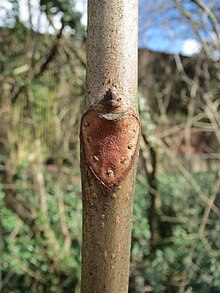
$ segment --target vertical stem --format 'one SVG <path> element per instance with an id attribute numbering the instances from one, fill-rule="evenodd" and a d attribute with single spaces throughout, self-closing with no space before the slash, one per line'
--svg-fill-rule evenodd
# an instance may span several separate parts
<path id="1" fill-rule="evenodd" d="M 64 203 L 63 194 L 61 190 L 62 184 L 62 176 L 61 169 L 59 166 L 59 170 L 55 185 L 55 195 L 56 195 L 59 212 L 60 221 L 61 225 L 61 231 L 64 241 L 65 249 L 65 253 L 68 255 L 70 252 L 71 243 L 71 239 L 69 231 L 68 222 L 67 224 L 66 213 L 65 215 L 66 208 Z"/>
<path id="2" fill-rule="evenodd" d="M 149 213 L 149 224 L 151 233 L 151 237 L 150 242 L 152 255 L 155 251 L 157 247 L 159 234 L 158 236 L 158 193 L 157 172 L 157 153 L 155 149 L 151 146 L 145 134 L 142 134 L 143 140 L 145 144 L 148 149 L 151 168 L 151 170 L 148 170 L 146 157 L 145 159 L 144 155 L 142 151 L 142 157 L 144 164 L 144 168 L 147 178 L 149 186 L 149 193 L 151 201 Z"/>
<path id="3" fill-rule="evenodd" d="M 43 165 L 41 151 L 41 145 L 40 140 L 36 140 L 34 145 L 35 149 L 35 161 L 33 165 L 33 172 L 36 188 L 37 193 L 39 197 L 40 207 L 40 211 L 43 215 L 44 220 L 47 221 L 48 217 L 48 211 L 46 195 L 45 184 L 43 174 Z"/>
<path id="4" fill-rule="evenodd" d="M 87 95 L 86 100 L 87 106 L 92 104 L 105 94 L 109 83 L 117 84 L 120 92 L 135 111 L 137 112 L 137 40 L 137 0 L 113 0 L 109 1 L 105 0 L 101 1 L 97 0 L 88 0 L 88 28 L 87 51 Z"/>
<path id="5" fill-rule="evenodd" d="M 137 0 L 113 0 L 109 1 L 89 0 L 87 55 L 87 88 L 86 103 L 87 109 L 97 109 L 87 117 L 94 119 L 93 124 L 100 123 L 101 130 L 97 128 L 97 137 L 101 134 L 100 141 L 95 147 L 100 148 L 99 157 L 93 156 L 96 162 L 101 161 L 101 170 L 112 161 L 107 159 L 109 149 L 104 147 L 107 139 L 103 133 L 107 128 L 108 134 L 117 133 L 116 139 L 111 155 L 114 162 L 116 152 L 120 149 L 127 148 L 123 145 L 132 131 L 126 128 L 121 121 L 128 119 L 126 113 L 132 113 L 131 121 L 138 130 L 138 117 L 135 123 L 137 115 Z M 99 169 L 95 173 L 88 162 L 90 158 L 85 147 L 84 131 L 81 125 L 81 165 L 83 200 L 83 228 L 81 293 L 128 293 L 128 286 L 132 219 L 133 197 L 138 151 L 134 152 L 129 167 L 115 186 L 106 186 L 99 177 L 106 176 L 113 176 L 113 170 L 107 170 L 108 175 L 99 173 Z M 117 87 L 117 95 L 123 103 L 119 118 L 113 120 L 114 107 L 115 91 Z M 103 100 L 106 105 L 110 103 L 107 114 L 113 114 L 106 119 L 104 115 L 100 118 L 100 110 L 103 106 Z M 118 139 L 123 133 L 125 134 L 125 139 Z M 138 138 L 134 147 L 138 150 Z M 98 103 L 101 108 L 95 108 Z M 88 140 L 92 145 L 92 139 Z M 124 163 L 124 156 L 121 161 Z"/>

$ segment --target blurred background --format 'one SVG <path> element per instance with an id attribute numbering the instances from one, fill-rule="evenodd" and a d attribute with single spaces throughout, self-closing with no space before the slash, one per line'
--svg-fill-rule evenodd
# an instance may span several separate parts
<path id="1" fill-rule="evenodd" d="M 129 293 L 153 292 L 158 293 L 220 293 L 220 175 L 219 171 L 220 147 L 220 28 L 220 0 L 166 0 L 139 0 L 139 108 L 142 121 L 142 137 L 134 206 L 130 278 Z M 81 205 L 79 146 L 79 126 L 85 100 L 86 48 L 86 0 L 0 0 L 0 7 L 0 291 L 4 293 L 80 292 Z"/>

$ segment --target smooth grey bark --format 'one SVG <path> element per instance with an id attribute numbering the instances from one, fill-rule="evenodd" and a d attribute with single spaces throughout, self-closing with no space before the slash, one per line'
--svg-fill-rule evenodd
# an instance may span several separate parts
<path id="1" fill-rule="evenodd" d="M 113 0 L 109 1 L 89 0 L 88 13 L 87 67 L 87 79 L 86 110 L 81 123 L 81 166 L 83 201 L 83 228 L 82 261 L 81 293 L 128 293 L 128 285 L 131 239 L 132 215 L 134 186 L 138 153 L 139 137 L 140 131 L 137 106 L 137 0 Z M 112 143 L 112 149 L 107 145 Z M 117 164 L 117 155 L 119 159 Z"/>
<path id="2" fill-rule="evenodd" d="M 112 0 L 110 1 L 88 0 L 88 28 L 87 51 L 87 91 L 86 102 L 87 106 L 92 104 L 100 100 L 108 89 L 110 84 L 116 84 L 119 89 L 119 93 L 130 107 L 137 113 L 137 0 Z"/>

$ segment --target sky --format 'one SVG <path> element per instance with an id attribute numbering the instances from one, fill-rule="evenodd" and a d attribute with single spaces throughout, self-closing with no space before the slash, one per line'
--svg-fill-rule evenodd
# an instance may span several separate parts
<path id="1" fill-rule="evenodd" d="M 214 60 L 219 60 L 220 55 L 219 48 L 219 43 L 217 35 L 214 31 L 213 24 L 207 14 L 196 4 L 191 0 L 139 0 L 139 47 L 147 47 L 152 50 L 161 51 L 171 53 L 178 53 L 189 56 L 194 53 L 198 53 L 201 49 L 200 38 L 208 45 L 210 52 L 209 52 Z M 219 24 L 220 14 L 220 0 L 202 0 L 201 2 L 209 9 Z M 195 31 L 191 23 L 195 23 L 194 28 L 198 29 L 199 35 Z"/>
<path id="2" fill-rule="evenodd" d="M 192 33 L 186 34 L 182 34 L 183 25 L 179 20 L 177 11 L 169 7 L 169 4 L 171 4 L 172 0 L 165 0 L 167 1 L 159 0 L 139 0 L 139 47 L 145 47 L 157 51 L 162 51 L 170 53 L 180 53 L 189 56 L 200 51 L 201 46 Z M 31 0 L 32 12 L 32 19 L 35 30 L 43 33 L 47 32 L 54 33 L 54 29 L 48 24 L 45 14 L 40 13 L 39 6 L 39 0 Z M 7 14 L 12 9 L 8 0 L 0 0 L 0 25 L 4 25 L 4 21 L 8 19 Z M 82 13 L 82 23 L 86 26 L 87 18 L 87 13 L 86 0 L 75 0 L 75 8 Z M 29 19 L 29 14 L 27 4 L 27 0 L 19 0 L 20 12 L 20 17 L 22 21 L 28 23 Z M 54 20 L 55 29 L 59 29 L 61 25 L 60 22 L 61 15 L 57 14 Z M 146 1 L 149 3 L 146 6 Z"/>
<path id="3" fill-rule="evenodd" d="M 44 13 L 40 13 L 39 4 L 39 0 L 31 0 L 31 4 L 32 18 L 34 29 L 42 33 L 48 32 L 50 33 L 54 33 L 54 29 L 50 26 Z M 28 23 L 29 21 L 29 12 L 27 2 L 27 0 L 19 0 L 19 6 L 20 18 L 24 23 Z M 8 0 L 0 0 L 0 25 L 5 22 L 3 21 L 8 18 L 6 13 L 10 10 L 12 6 Z M 86 25 L 87 19 L 87 13 L 86 0 L 77 0 L 75 5 L 76 9 L 82 13 L 82 18 L 81 20 L 84 25 Z M 54 23 L 55 29 L 60 29 L 61 25 L 60 21 L 61 17 L 59 14 L 54 17 Z"/>
<path id="4" fill-rule="evenodd" d="M 175 0 L 139 0 L 139 47 L 147 47 L 152 50 L 159 51 L 163 51 L 170 53 L 179 53 L 185 55 L 191 55 L 200 51 L 201 47 L 199 42 L 197 38 L 194 34 L 192 27 L 186 20 L 182 15 L 180 11 L 175 4 Z M 186 1 L 181 1 L 184 5 L 189 11 L 193 11 L 193 7 L 187 3 L 193 2 L 185 0 Z M 195 18 L 195 15 L 192 17 Z"/>

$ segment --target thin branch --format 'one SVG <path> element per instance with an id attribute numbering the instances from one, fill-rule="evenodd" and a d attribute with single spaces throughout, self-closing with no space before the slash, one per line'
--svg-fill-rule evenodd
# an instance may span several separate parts
<path id="1" fill-rule="evenodd" d="M 37 69 L 36 72 L 33 68 L 34 73 L 33 75 L 33 79 L 37 79 L 38 77 L 44 73 L 48 66 L 55 56 L 57 52 L 58 48 L 59 41 L 62 35 L 62 34 L 64 27 L 65 26 L 62 26 L 55 38 L 55 39 L 52 45 L 45 55 L 41 57 L 42 62 L 38 71 Z M 27 86 L 27 84 L 17 87 L 19 88 L 12 94 L 12 98 L 11 99 L 14 104 L 21 93 L 21 92 L 25 90 Z"/>
<path id="2" fill-rule="evenodd" d="M 51 47 L 45 55 L 45 56 L 40 59 L 43 60 L 40 67 L 39 71 L 34 74 L 34 79 L 35 79 L 41 75 L 43 74 L 43 73 L 47 68 L 49 64 L 53 59 L 57 52 L 58 46 L 59 41 L 62 35 L 63 29 L 64 29 L 64 25 L 63 24 L 57 35 Z"/>
<path id="3" fill-rule="evenodd" d="M 206 55 L 210 60 L 211 56 L 210 50 L 207 44 L 203 39 L 200 34 L 199 29 L 197 23 L 193 20 L 192 16 L 184 7 L 179 0 L 175 0 L 176 5 L 177 7 L 189 22 L 191 24 L 195 34 L 199 39 L 200 43 L 201 43 L 203 48 Z"/>
<path id="4" fill-rule="evenodd" d="M 43 172 L 43 168 L 41 154 L 41 150 L 40 141 L 38 140 L 36 140 L 34 144 L 35 160 L 33 164 L 33 175 L 35 183 L 37 194 L 39 196 L 40 204 L 40 210 L 46 221 L 48 218 L 48 212 L 47 203 L 45 186 L 44 181 Z"/>
<path id="5" fill-rule="evenodd" d="M 156 175 L 157 167 L 157 155 L 156 151 L 149 142 L 146 135 L 142 133 L 142 137 L 145 144 L 145 147 L 147 147 L 149 153 L 150 163 L 150 168 L 149 170 L 147 160 L 144 155 L 144 151 L 142 149 L 141 153 L 144 164 L 144 168 L 148 182 L 149 186 L 149 193 L 151 200 L 151 202 L 149 212 L 149 223 L 151 234 L 151 238 L 150 240 L 152 253 L 154 253 L 156 248 L 158 244 L 158 237 L 159 239 L 158 230 L 158 202 L 157 181 Z M 142 144 L 142 148 L 144 147 Z"/>
<path id="6" fill-rule="evenodd" d="M 35 272 L 31 270 L 19 260 L 13 255 L 14 256 L 10 256 L 11 260 L 15 261 L 21 270 L 26 273 L 33 278 L 37 280 L 42 283 L 46 283 L 47 281 L 47 279 L 38 272 Z"/>
<path id="7" fill-rule="evenodd" d="M 218 21 L 215 16 L 209 8 L 205 3 L 199 0 L 192 0 L 192 2 L 193 2 L 202 9 L 207 16 L 210 20 L 212 24 L 213 28 L 214 31 L 218 39 L 218 43 L 220 39 L 220 36 L 219 25 Z"/>
<path id="8" fill-rule="evenodd" d="M 57 203 L 58 207 L 60 220 L 61 226 L 61 232 L 63 236 L 65 247 L 65 251 L 67 255 L 70 251 L 71 241 L 71 237 L 69 231 L 68 223 L 67 223 L 65 211 L 66 209 L 63 198 L 63 194 L 62 192 L 61 185 L 62 179 L 61 170 L 59 170 L 58 177 L 56 181 L 55 188 L 55 194 L 57 199 Z"/>
<path id="9" fill-rule="evenodd" d="M 209 204 L 209 196 L 202 190 L 198 184 L 193 178 L 191 175 L 183 165 L 182 163 L 177 160 L 173 154 L 165 144 L 164 142 L 163 144 L 163 148 L 165 152 L 176 166 L 179 170 L 184 176 L 192 186 L 199 196 L 205 206 L 208 204 Z M 220 220 L 220 210 L 214 203 L 211 208 L 213 211 L 218 217 Z"/>

